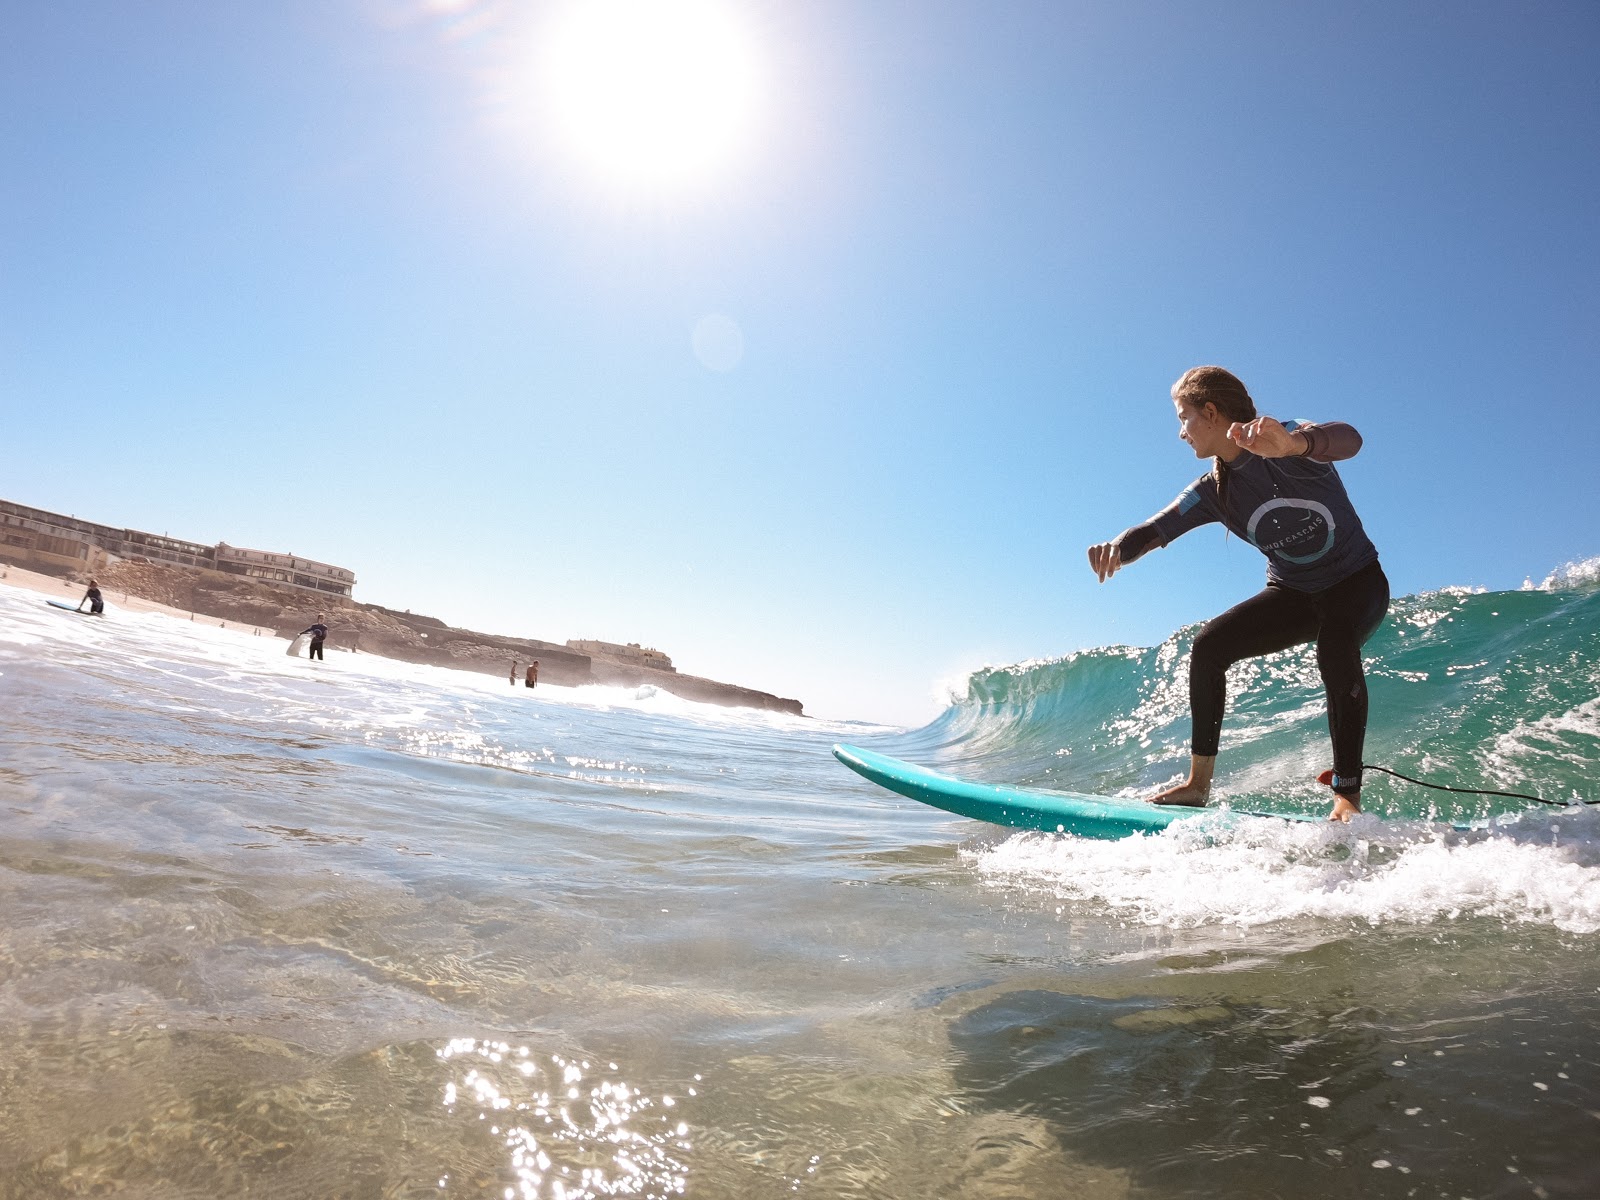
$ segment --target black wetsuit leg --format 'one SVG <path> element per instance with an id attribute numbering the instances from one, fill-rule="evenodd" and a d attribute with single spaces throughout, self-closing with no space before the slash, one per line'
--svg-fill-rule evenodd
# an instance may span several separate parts
<path id="1" fill-rule="evenodd" d="M 1368 691 L 1361 660 L 1361 648 L 1382 622 L 1390 602 L 1390 584 L 1377 561 L 1314 597 L 1321 619 L 1317 650 L 1319 668 L 1326 690 L 1335 779 L 1334 790 L 1346 794 L 1358 792 L 1361 787 L 1364 745 L 1368 714 Z"/>
<path id="2" fill-rule="evenodd" d="M 308 661 L 311 659 L 324 660 L 323 647 L 323 641 L 320 639 L 313 639 L 310 644 L 308 654 Z"/>
<path id="3" fill-rule="evenodd" d="M 1226 699 L 1226 671 L 1233 663 L 1313 641 L 1317 642 L 1319 670 L 1324 682 L 1338 791 L 1359 790 L 1368 698 L 1360 651 L 1387 611 L 1390 587 L 1376 561 L 1323 592 L 1305 593 L 1275 584 L 1210 621 L 1197 636 L 1191 654 L 1190 687 L 1193 753 L 1203 757 L 1217 754 Z"/>
<path id="4" fill-rule="evenodd" d="M 1209 621 L 1196 637 L 1191 651 L 1190 686 L 1193 755 L 1213 757 L 1218 753 L 1226 696 L 1226 672 L 1231 665 L 1244 659 L 1259 657 L 1314 640 L 1319 626 L 1309 595 L 1274 584 Z"/>

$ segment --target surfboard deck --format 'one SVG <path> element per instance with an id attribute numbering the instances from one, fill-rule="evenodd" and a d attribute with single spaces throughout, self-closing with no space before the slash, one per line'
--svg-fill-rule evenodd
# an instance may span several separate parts
<path id="1" fill-rule="evenodd" d="M 992 785 L 966 781 L 878 753 L 838 743 L 832 751 L 841 762 L 875 784 L 912 799 L 955 814 L 1005 826 L 1105 840 L 1117 840 L 1138 833 L 1160 833 L 1175 822 L 1220 810 L 1172 806 L 1155 806 L 1144 802 L 1084 794 Z M 1228 809 L 1230 814 L 1288 821 L 1320 821 L 1319 817 Z"/>
<path id="2" fill-rule="evenodd" d="M 77 615 L 103 615 L 85 611 L 77 607 L 55 600 L 48 600 L 45 602 L 49 605 Z"/>
<path id="3" fill-rule="evenodd" d="M 286 651 L 287 656 L 299 656 L 304 648 L 309 639 L 308 635 L 302 633 L 293 639 Z"/>

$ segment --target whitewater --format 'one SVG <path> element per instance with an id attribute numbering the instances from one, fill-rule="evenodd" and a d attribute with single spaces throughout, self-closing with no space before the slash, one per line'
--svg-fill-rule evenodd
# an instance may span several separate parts
<path id="1" fill-rule="evenodd" d="M 282 640 L 116 608 L 101 622 L 47 607 L 38 593 L 0 586 L 0 1197 L 770 1197 L 1589 1196 L 1600 1193 L 1600 805 L 1600 713 L 1600 562 L 1582 562 L 1510 593 L 1453 589 L 1400 598 L 1366 651 L 1373 710 L 1366 760 L 1447 786 L 1531 793 L 1554 803 L 1440 792 L 1374 774 L 1351 826 L 1194 818 L 1161 835 L 1106 843 L 1006 830 L 952 817 L 871 787 L 831 759 L 842 740 L 988 782 L 1138 797 L 1173 779 L 1187 762 L 1186 628 L 1156 648 L 1112 647 L 977 672 L 938 720 L 912 731 L 697 705 L 650 689 L 512 687 L 504 680 L 336 651 L 322 664 L 285 656 Z M 1327 736 L 1313 658 L 1294 650 L 1234 669 L 1217 784 L 1219 803 L 1325 812 Z"/>

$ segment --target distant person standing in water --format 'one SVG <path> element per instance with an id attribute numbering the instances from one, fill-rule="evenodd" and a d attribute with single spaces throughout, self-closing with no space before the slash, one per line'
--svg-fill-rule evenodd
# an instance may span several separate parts
<path id="1" fill-rule="evenodd" d="M 319 614 L 316 622 L 302 632 L 302 636 L 308 634 L 311 638 L 308 650 L 308 659 L 324 660 L 324 642 L 328 633 L 328 628 L 323 614 Z"/>
<path id="2" fill-rule="evenodd" d="M 1387 614 L 1390 586 L 1333 463 L 1354 457 L 1362 437 L 1347 423 L 1286 423 L 1258 414 L 1244 383 L 1219 366 L 1202 366 L 1187 371 L 1171 389 L 1182 438 L 1200 458 L 1214 458 L 1213 468 L 1152 518 L 1088 550 L 1089 563 L 1101 582 L 1150 550 L 1206 523 L 1219 522 L 1267 555 L 1267 585 L 1264 590 L 1207 623 L 1193 641 L 1190 668 L 1192 755 L 1188 780 L 1150 798 L 1153 804 L 1203 807 L 1209 799 L 1226 699 L 1226 671 L 1233 663 L 1314 641 L 1326 694 L 1333 753 L 1333 820 L 1345 820 L 1359 812 L 1368 697 L 1360 650 Z"/>
<path id="3" fill-rule="evenodd" d="M 528 688 L 533 688 L 537 685 L 539 664 L 536 659 L 527 668 L 525 679 L 525 686 Z"/>
<path id="4" fill-rule="evenodd" d="M 514 687 L 517 681 L 518 669 L 518 663 L 514 658 L 511 662 L 509 681 L 510 686 Z"/>
<path id="5" fill-rule="evenodd" d="M 92 578 L 88 581 L 88 586 L 85 595 L 80 601 L 77 610 L 81 612 L 85 602 L 90 604 L 89 615 L 104 615 L 104 601 L 96 580 Z"/>

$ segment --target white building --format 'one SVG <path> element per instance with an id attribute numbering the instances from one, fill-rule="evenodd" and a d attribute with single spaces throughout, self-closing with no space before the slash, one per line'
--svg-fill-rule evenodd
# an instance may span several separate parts
<path id="1" fill-rule="evenodd" d="M 208 546 L 162 535 L 112 527 L 0 500 L 0 552 L 24 565 L 28 563 L 91 574 L 119 561 L 162 563 L 250 577 L 303 590 L 349 598 L 355 582 L 353 571 L 292 555 L 230 547 L 225 543 Z"/>

